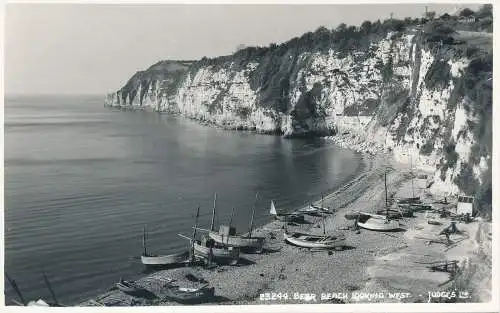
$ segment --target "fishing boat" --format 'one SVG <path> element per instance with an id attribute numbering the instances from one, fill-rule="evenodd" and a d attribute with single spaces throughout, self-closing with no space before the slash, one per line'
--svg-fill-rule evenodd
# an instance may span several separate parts
<path id="1" fill-rule="evenodd" d="M 252 236 L 251 233 L 242 235 L 237 235 L 235 228 L 231 226 L 221 225 L 218 232 L 209 231 L 209 237 L 218 243 L 223 244 L 229 247 L 233 247 L 253 251 L 260 254 L 263 250 L 263 248 L 265 237 L 260 237 Z"/>
<path id="2" fill-rule="evenodd" d="M 177 253 L 166 255 L 156 255 L 148 253 L 147 248 L 146 242 L 147 238 L 146 227 L 144 227 L 143 236 L 143 248 L 144 250 L 141 256 L 141 263 L 149 267 L 159 267 L 178 264 L 184 263 L 188 261 L 189 255 L 189 251 L 184 251 Z"/>
<path id="3" fill-rule="evenodd" d="M 207 236 L 202 236 L 201 240 L 196 240 L 196 233 L 198 229 L 199 208 L 198 206 L 192 237 L 190 238 L 181 234 L 177 234 L 181 237 L 190 241 L 191 261 L 194 261 L 195 258 L 199 258 L 203 259 L 209 263 L 214 262 L 218 264 L 227 264 L 234 265 L 238 263 L 239 259 L 239 248 L 233 247 L 228 247 L 222 244 L 218 244 L 212 239 Z"/>
<path id="4" fill-rule="evenodd" d="M 325 220 L 325 216 L 323 216 L 322 221 L 323 235 L 318 234 L 299 232 L 295 232 L 289 233 L 285 228 L 284 238 L 285 242 L 294 245 L 301 247 L 313 249 L 334 249 L 343 248 L 345 245 L 345 238 L 344 234 L 339 233 L 335 234 L 327 234 L 326 231 Z"/>
<path id="5" fill-rule="evenodd" d="M 276 210 L 275 205 L 273 200 L 271 200 L 270 214 L 277 220 L 288 222 L 303 222 L 304 220 L 304 215 L 299 213 L 278 213 Z"/>
<path id="6" fill-rule="evenodd" d="M 142 264 L 153 267 L 158 266 L 165 266 L 170 265 L 181 264 L 187 262 L 189 255 L 189 251 L 185 251 L 177 253 L 168 255 L 142 255 L 141 260 Z"/>
<path id="7" fill-rule="evenodd" d="M 393 219 L 398 219 L 403 217 L 403 213 L 398 210 L 394 209 L 390 209 L 388 210 L 380 210 L 376 211 L 376 214 L 379 215 L 386 215 L 388 218 Z"/>
<path id="8" fill-rule="evenodd" d="M 397 203 L 400 204 L 414 204 L 421 203 L 420 197 L 406 197 L 408 198 L 403 198 L 397 199 Z"/>
<path id="9" fill-rule="evenodd" d="M 311 209 L 315 209 L 319 211 L 317 212 L 329 214 L 333 214 L 332 210 L 331 210 L 327 207 L 324 206 L 324 199 L 322 194 L 321 197 L 321 204 L 319 205 L 314 204 L 310 204 L 309 207 Z"/>
<path id="10" fill-rule="evenodd" d="M 215 287 L 209 287 L 207 285 L 197 288 L 190 288 L 175 286 L 168 286 L 166 290 L 165 289 L 166 298 L 172 301 L 184 304 L 193 304 L 202 303 L 207 301 L 214 297 L 215 292 Z"/>
<path id="11" fill-rule="evenodd" d="M 334 249 L 343 248 L 345 245 L 345 235 L 313 235 L 315 234 L 296 232 L 290 233 L 284 232 L 284 238 L 287 243 L 301 247 L 314 249 Z"/>
<path id="12" fill-rule="evenodd" d="M 210 262 L 214 262 L 218 264 L 223 264 L 236 265 L 239 260 L 239 248 L 231 247 L 217 246 L 215 240 L 203 236 L 201 241 L 196 241 L 193 243 L 194 255 L 195 257 L 202 258 Z"/>
<path id="13" fill-rule="evenodd" d="M 385 200 L 385 215 L 360 212 L 359 216 L 357 218 L 356 223 L 359 227 L 370 230 L 377 231 L 396 231 L 400 229 L 400 226 L 398 221 L 390 218 L 389 211 L 387 189 L 387 171 L 384 174 Z"/>
<path id="14" fill-rule="evenodd" d="M 370 230 L 377 231 L 395 231 L 400 229 L 399 221 L 395 220 L 392 220 L 386 216 L 381 215 L 377 214 L 365 213 L 360 213 L 360 214 L 357 220 L 357 226 Z"/>
<path id="15" fill-rule="evenodd" d="M 307 206 L 309 207 L 302 208 L 298 210 L 297 211 L 297 212 L 312 216 L 321 216 L 320 212 L 321 213 L 322 213 L 321 209 L 317 207 L 313 207 L 312 205 Z"/>
<path id="16" fill-rule="evenodd" d="M 235 227 L 232 226 L 232 221 L 234 213 L 234 207 L 230 217 L 229 225 L 220 225 L 218 233 L 214 229 L 214 220 L 216 208 L 216 195 L 215 193 L 212 215 L 212 219 L 210 229 L 208 231 L 209 238 L 213 239 L 216 243 L 224 245 L 228 247 L 234 247 L 259 253 L 263 252 L 263 248 L 265 237 L 252 236 L 256 202 L 258 198 L 258 194 L 256 194 L 255 202 L 252 211 L 249 229 L 248 233 L 237 235 Z"/>
<path id="17" fill-rule="evenodd" d="M 138 285 L 131 281 L 127 281 L 120 278 L 120 282 L 116 283 L 116 287 L 121 291 L 129 295 L 138 297 L 149 298 L 155 298 L 156 296 L 152 293 L 144 288 Z"/>
<path id="18" fill-rule="evenodd" d="M 359 212 L 349 212 L 351 213 L 347 213 L 343 216 L 348 220 L 355 220 L 359 217 L 361 213 Z"/>
<path id="19" fill-rule="evenodd" d="M 399 208 L 408 210 L 412 210 L 413 212 L 429 210 L 433 207 L 429 204 L 417 203 L 409 203 L 407 204 L 398 204 Z"/>

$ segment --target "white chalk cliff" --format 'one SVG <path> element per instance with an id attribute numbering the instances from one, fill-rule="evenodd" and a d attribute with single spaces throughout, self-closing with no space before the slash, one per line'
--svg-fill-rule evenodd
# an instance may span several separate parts
<path id="1" fill-rule="evenodd" d="M 391 152 L 398 160 L 435 172 L 433 190 L 445 193 L 463 193 L 473 194 L 488 192 L 476 187 L 491 181 L 491 138 L 484 138 L 491 135 L 491 105 L 486 109 L 479 93 L 492 92 L 486 76 L 491 74 L 484 64 L 489 62 L 488 56 L 478 57 L 479 53 L 459 53 L 454 47 L 428 41 L 422 26 L 417 24 L 398 31 L 389 31 L 361 46 L 343 50 L 332 43 L 318 48 L 326 30 L 318 30 L 280 45 L 267 48 L 248 48 L 229 56 L 192 62 L 162 61 L 149 69 L 135 75 L 124 88 L 107 96 L 106 104 L 110 106 L 142 106 L 161 111 L 180 113 L 181 115 L 233 129 L 252 130 L 289 136 L 317 135 L 331 136 L 340 143 L 364 152 Z M 472 97 L 469 91 L 475 88 L 490 88 L 477 91 Z M 471 87 L 471 79 L 482 85 Z M 478 132 L 482 124 L 486 129 Z"/>

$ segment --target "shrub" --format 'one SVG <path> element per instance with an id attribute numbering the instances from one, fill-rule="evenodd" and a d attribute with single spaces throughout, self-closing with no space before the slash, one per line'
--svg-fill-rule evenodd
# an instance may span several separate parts
<path id="1" fill-rule="evenodd" d="M 420 154 L 429 156 L 433 151 L 434 149 L 434 139 L 432 136 L 420 149 Z"/>
<path id="2" fill-rule="evenodd" d="M 462 10 L 459 14 L 459 16 L 468 17 L 472 16 L 473 14 L 474 16 L 474 11 L 470 10 L 472 9 L 466 8 Z"/>
<path id="3" fill-rule="evenodd" d="M 424 79 L 425 84 L 427 88 L 432 90 L 437 89 L 443 89 L 447 87 L 451 78 L 451 72 L 450 74 L 451 67 L 445 60 L 435 59 L 428 71 Z"/>

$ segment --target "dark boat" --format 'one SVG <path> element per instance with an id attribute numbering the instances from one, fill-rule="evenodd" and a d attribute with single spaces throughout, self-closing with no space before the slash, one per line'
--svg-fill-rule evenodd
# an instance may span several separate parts
<path id="1" fill-rule="evenodd" d="M 397 200 L 397 203 L 400 204 L 414 204 L 421 203 L 420 197 L 409 197 L 405 198 L 402 198 Z"/>
<path id="2" fill-rule="evenodd" d="M 209 289 L 206 285 L 198 288 L 188 288 L 176 286 L 168 286 L 165 292 L 167 300 L 169 300 L 184 304 L 193 304 L 206 302 L 213 298 L 215 293 L 215 287 L 210 287 Z"/>
<path id="3" fill-rule="evenodd" d="M 153 293 L 138 285 L 133 282 L 120 279 L 120 280 L 116 285 L 117 288 L 121 291 L 132 296 L 146 298 L 151 299 L 156 297 Z"/>

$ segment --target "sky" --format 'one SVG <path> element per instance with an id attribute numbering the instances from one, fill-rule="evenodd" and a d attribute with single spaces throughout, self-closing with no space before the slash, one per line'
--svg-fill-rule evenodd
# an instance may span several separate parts
<path id="1" fill-rule="evenodd" d="M 12 3 L 6 5 L 4 45 L 5 55 L 4 89 L 6 94 L 103 94 L 120 89 L 135 72 L 146 68 L 160 60 L 189 60 L 232 54 L 240 44 L 266 46 L 272 43 L 280 43 L 322 26 L 334 29 L 338 24 L 359 25 L 365 20 L 388 19 L 391 12 L 398 18 L 423 16 L 426 4 L 359 4 L 355 5 L 335 4 L 220 4 L 216 5 L 186 4 L 153 4 L 145 5 L 119 4 L 98 4 Z M 439 14 L 452 11 L 456 4 L 427 4 L 429 11 L 435 11 Z M 460 4 L 461 7 L 478 8 L 478 4 L 468 5 Z"/>

